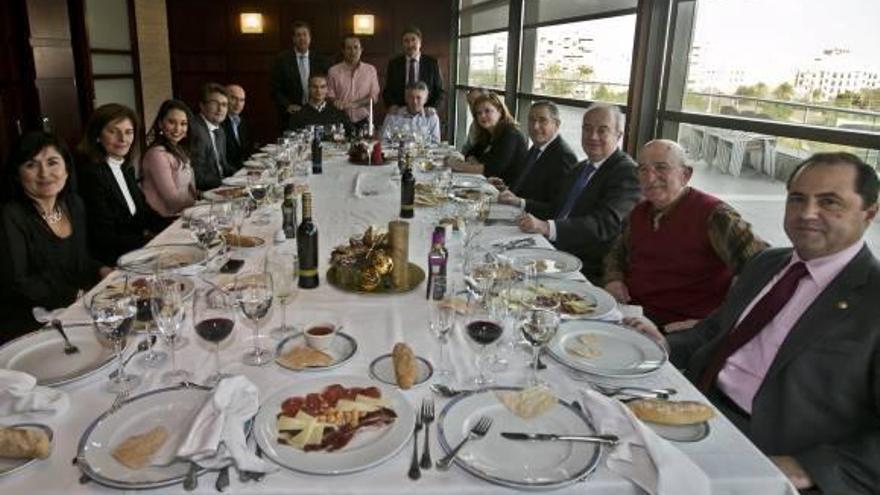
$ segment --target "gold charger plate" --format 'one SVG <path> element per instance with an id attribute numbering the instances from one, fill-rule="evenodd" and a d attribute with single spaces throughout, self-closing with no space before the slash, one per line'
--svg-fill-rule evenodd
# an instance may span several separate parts
<path id="1" fill-rule="evenodd" d="M 411 291 L 418 287 L 425 278 L 425 271 L 415 264 L 409 261 L 408 265 L 409 275 L 408 279 L 409 283 L 406 287 L 385 287 L 381 286 L 371 291 L 362 290 L 358 287 L 349 286 L 341 283 L 338 279 L 335 266 L 331 266 L 328 270 L 326 276 L 327 281 L 332 285 L 344 291 L 367 294 L 386 294 L 403 293 Z"/>

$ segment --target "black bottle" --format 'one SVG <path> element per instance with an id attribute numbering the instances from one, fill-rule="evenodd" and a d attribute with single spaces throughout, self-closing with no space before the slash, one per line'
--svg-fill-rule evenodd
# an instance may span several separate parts
<path id="1" fill-rule="evenodd" d="M 312 174 L 322 174 L 322 153 L 323 149 L 322 142 L 322 132 L 320 126 L 316 126 L 315 129 L 313 139 L 311 144 L 312 160 Z"/>
<path id="2" fill-rule="evenodd" d="M 414 218 L 415 187 L 415 178 L 412 172 L 412 168 L 408 162 L 404 169 L 401 181 L 401 201 L 400 218 Z"/>
<path id="3" fill-rule="evenodd" d="M 318 264 L 318 229 L 312 218 L 312 202 L 311 193 L 304 191 L 302 199 L 303 217 L 302 222 L 299 226 L 296 234 L 297 240 L 297 246 L 299 261 L 299 275 L 298 284 L 300 288 L 310 289 L 319 287 Z"/>

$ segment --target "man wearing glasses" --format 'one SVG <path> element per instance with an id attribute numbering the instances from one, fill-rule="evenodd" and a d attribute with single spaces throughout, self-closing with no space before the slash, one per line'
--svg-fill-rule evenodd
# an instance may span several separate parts
<path id="1" fill-rule="evenodd" d="M 226 155 L 226 135 L 221 126 L 227 115 L 229 104 L 226 89 L 217 83 L 208 83 L 203 86 L 199 106 L 200 114 L 193 119 L 191 126 L 194 144 L 192 152 L 192 165 L 194 170 L 197 190 L 203 191 L 219 187 L 223 178 L 231 175 L 236 171 L 229 165 Z"/>

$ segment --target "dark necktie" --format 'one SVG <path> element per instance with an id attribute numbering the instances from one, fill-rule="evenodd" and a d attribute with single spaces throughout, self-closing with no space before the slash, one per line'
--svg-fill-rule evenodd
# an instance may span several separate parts
<path id="1" fill-rule="evenodd" d="M 416 82 L 415 59 L 410 58 L 408 61 L 408 68 L 407 85 Z"/>
<path id="2" fill-rule="evenodd" d="M 537 146 L 532 146 L 526 158 L 525 164 L 520 175 L 512 189 L 515 194 L 518 194 L 520 189 L 526 184 L 527 178 L 534 166 L 541 152 L 540 148 Z"/>
<path id="3" fill-rule="evenodd" d="M 220 128 L 215 128 L 212 132 L 214 138 L 213 143 L 214 151 L 219 175 L 222 179 L 224 175 L 223 164 L 223 158 L 225 155 L 225 149 L 221 151 L 221 149 L 225 143 L 224 136 L 222 135 L 224 131 Z"/>
<path id="4" fill-rule="evenodd" d="M 766 326 L 779 312 L 792 297 L 800 282 L 808 273 L 806 266 L 803 262 L 796 262 L 787 271 L 765 295 L 755 304 L 751 310 L 742 320 L 724 339 L 700 379 L 697 387 L 704 393 L 709 391 L 730 356 L 760 333 Z"/>
<path id="5" fill-rule="evenodd" d="M 589 160 L 582 169 L 575 182 L 570 189 L 565 202 L 557 214 L 555 220 L 564 220 L 569 216 L 588 181 L 592 174 L 596 171 L 596 167 Z"/>

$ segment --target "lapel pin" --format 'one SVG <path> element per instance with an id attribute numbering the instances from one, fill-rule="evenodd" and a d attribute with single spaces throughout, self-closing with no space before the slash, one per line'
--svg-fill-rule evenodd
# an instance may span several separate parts
<path id="1" fill-rule="evenodd" d="M 838 301 L 836 305 L 838 309 L 847 309 L 848 307 L 848 302 L 844 300 L 840 301 Z"/>

